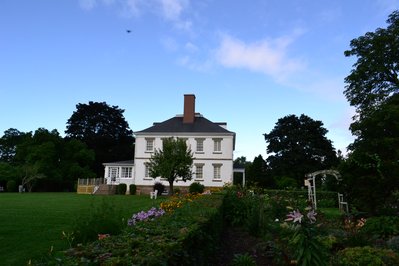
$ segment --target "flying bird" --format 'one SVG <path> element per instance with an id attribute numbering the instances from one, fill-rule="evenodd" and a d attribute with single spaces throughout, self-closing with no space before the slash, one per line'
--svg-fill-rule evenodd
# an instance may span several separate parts
<path id="1" fill-rule="evenodd" d="M 127 33 L 131 33 L 131 30 L 126 30 Z"/>

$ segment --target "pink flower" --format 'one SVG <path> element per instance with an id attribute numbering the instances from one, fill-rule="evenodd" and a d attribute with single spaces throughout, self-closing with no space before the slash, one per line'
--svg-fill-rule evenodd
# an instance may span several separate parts
<path id="1" fill-rule="evenodd" d="M 295 210 L 291 212 L 287 215 L 288 218 L 284 220 L 287 221 L 293 221 L 295 224 L 296 222 L 301 223 L 302 221 L 303 215 L 298 211 L 300 210 Z"/>
<path id="2" fill-rule="evenodd" d="M 316 217 L 317 213 L 313 210 L 309 211 L 307 214 L 307 218 L 309 219 L 310 223 L 312 223 L 316 222 Z"/>

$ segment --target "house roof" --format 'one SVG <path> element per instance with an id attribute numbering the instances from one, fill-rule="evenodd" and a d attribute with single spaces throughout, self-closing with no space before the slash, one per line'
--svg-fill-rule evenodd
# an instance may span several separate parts
<path id="1" fill-rule="evenodd" d="M 134 165 L 134 160 L 127 160 L 123 161 L 111 162 L 103 163 L 104 167 L 106 165 L 114 166 L 113 165 L 117 166 L 124 165 Z"/>
<path id="2" fill-rule="evenodd" d="M 148 128 L 141 131 L 135 132 L 136 134 L 145 133 L 223 133 L 234 134 L 234 132 L 229 131 L 220 125 L 227 125 L 224 123 L 215 123 L 198 114 L 196 114 L 195 118 L 194 123 L 183 123 L 183 116 L 176 116 L 172 118 L 162 122 L 158 123 L 154 123 L 154 125 Z"/>

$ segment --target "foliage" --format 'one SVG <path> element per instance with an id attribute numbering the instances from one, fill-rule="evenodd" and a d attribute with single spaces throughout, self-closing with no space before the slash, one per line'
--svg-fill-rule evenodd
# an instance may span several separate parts
<path id="1" fill-rule="evenodd" d="M 133 196 L 129 197 L 114 195 L 115 196 L 97 195 L 96 196 L 71 193 L 58 193 L 0 193 L 1 208 L 0 217 L 1 224 L 0 229 L 1 241 L 0 256 L 1 260 L 0 265 L 26 265 L 29 259 L 34 259 L 47 253 L 52 248 L 54 252 L 67 249 L 69 246 L 67 239 L 62 237 L 62 232 L 68 233 L 72 233 L 72 226 L 78 216 L 85 220 L 91 214 L 90 209 L 94 206 L 99 207 L 102 203 L 103 199 L 111 200 L 117 208 L 121 210 L 125 221 L 130 218 L 133 212 L 137 212 L 141 210 L 150 208 L 159 202 L 158 200 L 152 200 L 147 196 Z"/>
<path id="2" fill-rule="evenodd" d="M 381 216 L 379 217 L 372 217 L 368 218 L 364 225 L 361 229 L 362 232 L 368 235 L 370 235 L 376 238 L 382 238 L 387 239 L 393 236 L 399 235 L 399 217 L 395 216 Z"/>
<path id="3" fill-rule="evenodd" d="M 295 259 L 298 265 L 326 265 L 326 252 L 323 246 L 320 241 L 317 237 L 317 232 L 315 224 L 317 213 L 313 209 L 309 209 L 305 217 L 300 211 L 296 210 L 289 213 L 286 220 L 293 223 L 290 228 L 293 232 L 289 242 L 292 248 L 295 252 Z"/>
<path id="4" fill-rule="evenodd" d="M 345 78 L 346 85 L 345 95 L 352 106 L 356 107 L 356 115 L 350 128 L 356 139 L 349 147 L 351 151 L 348 158 L 341 167 L 344 178 L 346 192 L 352 200 L 352 204 L 359 209 L 374 214 L 383 214 L 391 212 L 384 205 L 390 197 L 393 191 L 399 189 L 399 182 L 397 176 L 399 172 L 399 152 L 397 148 L 399 144 L 399 82 L 398 78 L 399 64 L 398 50 L 399 46 L 398 34 L 399 28 L 399 11 L 394 11 L 387 20 L 388 28 L 379 28 L 372 32 L 368 32 L 364 35 L 352 40 L 350 44 L 351 49 L 345 52 L 345 56 L 356 56 L 357 60 L 350 74 Z"/>
<path id="5" fill-rule="evenodd" d="M 193 156 L 191 150 L 188 148 L 185 140 L 181 139 L 168 138 L 163 140 L 163 150 L 159 149 L 154 152 L 151 157 L 148 163 L 150 176 L 154 178 L 160 177 L 166 179 L 169 183 L 169 195 L 173 195 L 173 184 L 176 180 L 178 178 L 184 181 L 191 180 L 192 176 L 191 168 L 193 163 Z"/>
<path id="6" fill-rule="evenodd" d="M 192 193 L 198 193 L 200 194 L 204 192 L 204 190 L 205 186 L 202 184 L 198 182 L 193 182 L 195 183 L 190 184 L 189 188 L 189 192 Z"/>
<path id="7" fill-rule="evenodd" d="M 246 176 L 247 182 L 249 186 L 256 186 L 264 188 L 271 188 L 275 186 L 273 178 L 268 174 L 268 169 L 266 161 L 265 161 L 261 155 L 260 155 L 256 157 L 255 157 L 252 163 L 246 167 Z"/>
<path id="8" fill-rule="evenodd" d="M 160 182 L 156 182 L 153 187 L 153 191 L 157 190 L 158 191 L 158 195 L 161 195 L 165 190 L 165 185 L 164 185 Z"/>
<path id="9" fill-rule="evenodd" d="M 362 265 L 377 265 L 375 266 L 382 265 L 399 265 L 399 256 L 391 250 L 380 249 L 367 246 L 365 247 L 360 247 L 346 248 L 338 252 L 335 259 L 335 265 L 349 266 Z"/>
<path id="10" fill-rule="evenodd" d="M 167 212 L 173 212 L 175 209 L 180 208 L 186 204 L 192 202 L 202 196 L 201 194 L 195 193 L 194 194 L 190 194 L 180 195 L 177 194 L 168 198 L 169 199 L 160 203 L 160 208 L 166 211 Z"/>
<path id="11" fill-rule="evenodd" d="M 395 236 L 391 238 L 387 241 L 387 247 L 392 250 L 399 254 L 399 236 Z"/>
<path id="12" fill-rule="evenodd" d="M 6 188 L 7 192 L 16 192 L 17 190 L 17 185 L 15 181 L 13 180 L 9 180 L 6 185 Z"/>
<path id="13" fill-rule="evenodd" d="M 123 183 L 117 185 L 116 194 L 123 195 L 125 195 L 127 190 L 127 184 Z"/>
<path id="14" fill-rule="evenodd" d="M 164 215 L 157 218 L 156 223 L 149 220 L 143 223 L 136 223 L 134 227 L 129 227 L 121 234 L 117 236 L 111 235 L 100 240 L 68 250 L 62 254 L 55 254 L 47 260 L 46 265 L 53 263 L 65 265 L 74 265 L 83 263 L 87 265 L 209 265 L 214 257 L 216 249 L 215 243 L 217 243 L 222 227 L 222 219 L 220 208 L 222 200 L 220 196 L 214 195 L 204 196 L 178 209 L 171 215 Z"/>
<path id="15" fill-rule="evenodd" d="M 234 266 L 255 266 L 257 265 L 255 259 L 247 253 L 243 254 L 235 254 L 231 265 Z"/>
<path id="16" fill-rule="evenodd" d="M 299 117 L 294 115 L 290 115 L 279 119 L 272 131 L 268 134 L 263 134 L 267 143 L 267 153 L 271 154 L 267 159 L 270 168 L 271 174 L 276 179 L 283 176 L 293 178 L 297 181 L 297 186 L 303 185 L 303 177 L 308 173 L 323 169 L 329 169 L 338 164 L 338 159 L 331 141 L 327 139 L 326 135 L 328 131 L 323 127 L 323 123 L 312 119 L 303 114 Z"/>
<path id="17" fill-rule="evenodd" d="M 20 131 L 14 128 L 11 128 L 5 131 L 4 130 L 4 134 L 0 139 L 0 162 L 5 162 L 10 163 L 14 162 L 15 154 L 16 156 L 17 145 L 18 145 L 24 142 L 26 138 L 30 138 L 31 136 L 31 132 L 27 133 L 20 132 Z"/>
<path id="18" fill-rule="evenodd" d="M 66 138 L 71 139 L 76 139 L 84 142 L 89 148 L 94 150 L 95 154 L 95 161 L 94 170 L 97 176 L 102 176 L 103 172 L 103 168 L 102 163 L 107 162 L 126 160 L 130 160 L 134 157 L 133 150 L 133 146 L 134 140 L 133 133 L 123 115 L 124 111 L 117 106 L 111 106 L 104 102 L 95 102 L 89 101 L 88 105 L 80 103 L 76 105 L 76 110 L 67 121 Z"/>
<path id="19" fill-rule="evenodd" d="M 283 176 L 276 178 L 275 182 L 276 184 L 277 189 L 295 189 L 298 185 L 298 184 L 297 180 L 291 177 Z"/>
<path id="20" fill-rule="evenodd" d="M 350 74 L 345 78 L 346 86 L 345 94 L 351 105 L 357 107 L 357 110 L 360 114 L 360 119 L 386 100 L 391 95 L 398 92 L 399 86 L 398 74 L 399 70 L 399 56 L 397 52 L 399 49 L 399 39 L 397 38 L 399 29 L 399 11 L 394 11 L 389 17 L 387 21 L 388 25 L 387 29 L 381 28 L 376 29 L 375 32 L 368 32 L 364 35 L 350 41 L 350 50 L 345 51 L 345 56 L 356 56 L 357 60 L 353 67 Z"/>
<path id="21" fill-rule="evenodd" d="M 136 195 L 137 187 L 135 184 L 130 184 L 129 187 L 129 194 L 132 195 Z"/>
<path id="22" fill-rule="evenodd" d="M 74 223 L 72 232 L 74 233 L 76 243 L 87 243 L 95 240 L 98 238 L 98 234 L 110 234 L 115 235 L 121 233 L 122 229 L 126 226 L 121 212 L 119 208 L 108 199 L 104 198 L 100 206 L 92 206 L 89 215 L 85 214 L 77 217 Z"/>

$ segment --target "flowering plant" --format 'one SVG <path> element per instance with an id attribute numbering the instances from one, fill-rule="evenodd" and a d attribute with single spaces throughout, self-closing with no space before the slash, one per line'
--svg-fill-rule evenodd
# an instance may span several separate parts
<path id="1" fill-rule="evenodd" d="M 159 217 L 165 214 L 165 212 L 162 208 L 158 209 L 154 207 L 152 208 L 146 212 L 142 211 L 133 215 L 131 219 L 128 220 L 128 225 L 131 226 L 135 225 L 137 222 L 141 221 L 145 221 L 150 219 L 152 220 L 157 217 Z"/>
<path id="2" fill-rule="evenodd" d="M 308 207 L 304 210 L 307 210 L 306 218 L 299 210 L 295 210 L 288 213 L 286 221 L 294 222 L 292 223 L 296 226 L 293 226 L 294 232 L 289 242 L 292 247 L 295 251 L 295 258 L 297 263 L 301 265 L 326 265 L 324 257 L 325 251 L 324 253 L 323 247 L 316 237 L 316 229 L 314 225 L 316 222 L 316 218 L 317 214 L 314 209 Z"/>

